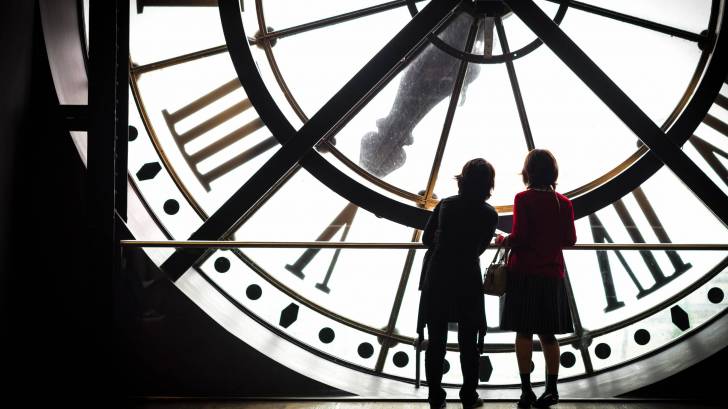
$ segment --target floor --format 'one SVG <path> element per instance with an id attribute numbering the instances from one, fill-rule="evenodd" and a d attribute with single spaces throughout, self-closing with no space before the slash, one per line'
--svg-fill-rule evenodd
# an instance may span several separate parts
<path id="1" fill-rule="evenodd" d="M 143 409 L 266 409 L 428 409 L 427 402 L 377 401 L 335 401 L 327 400 L 323 401 L 311 400 L 243 401 L 228 400 L 222 401 L 198 400 L 165 400 L 140 401 L 133 407 Z M 551 407 L 555 409 L 681 409 L 703 409 L 725 407 L 721 405 L 680 401 L 640 400 L 570 400 Z M 516 408 L 515 402 L 510 401 L 485 402 L 483 409 L 509 409 Z M 447 409 L 462 409 L 462 405 L 458 401 L 448 402 Z"/>

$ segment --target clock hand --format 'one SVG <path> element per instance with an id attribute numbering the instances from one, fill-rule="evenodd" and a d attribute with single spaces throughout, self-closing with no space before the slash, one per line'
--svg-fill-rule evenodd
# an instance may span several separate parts
<path id="1" fill-rule="evenodd" d="M 365 134 L 361 139 L 360 165 L 369 172 L 379 177 L 383 177 L 404 165 L 407 157 L 403 147 L 414 143 L 412 131 L 430 110 L 445 98 L 451 95 L 461 61 L 430 44 L 415 59 L 405 73 L 399 85 L 398 91 L 388 115 L 376 121 L 377 131 Z M 467 18 L 467 14 L 463 13 L 450 22 L 440 35 L 441 39 L 447 43 L 460 49 L 465 48 L 468 31 L 471 21 Z M 476 78 L 480 70 L 479 65 L 472 64 L 465 77 L 465 87 Z"/>
<path id="2" fill-rule="evenodd" d="M 286 142 L 264 165 L 191 235 L 190 240 L 215 239 L 225 236 L 241 217 L 292 167 L 323 137 L 340 124 L 341 120 L 349 111 L 359 109 L 359 104 L 377 84 L 393 68 L 425 39 L 427 34 L 435 30 L 460 1 L 454 0 L 433 0 L 419 13 L 381 50 L 294 135 L 290 135 Z M 205 249 L 177 249 L 160 267 L 175 281 L 203 255 Z M 239 18 L 239 16 L 226 15 L 224 11 L 237 8 L 236 0 L 220 0 L 221 18 Z M 241 39 L 226 39 L 229 45 Z"/>
<path id="3" fill-rule="evenodd" d="M 673 173 L 703 202 L 724 225 L 728 227 L 728 196 L 710 179 L 702 171 L 673 141 L 669 139 L 651 119 L 536 5 L 530 0 L 505 0 L 512 10 L 609 108 L 628 126 Z"/>

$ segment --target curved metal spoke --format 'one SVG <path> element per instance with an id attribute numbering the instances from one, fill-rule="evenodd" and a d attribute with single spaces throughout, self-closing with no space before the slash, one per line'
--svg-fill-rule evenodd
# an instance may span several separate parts
<path id="1" fill-rule="evenodd" d="M 283 29 L 264 33 L 254 38 L 248 38 L 248 43 L 252 45 L 298 34 L 309 31 L 326 27 L 348 21 L 360 18 L 406 6 L 407 0 L 396 0 L 323 19 Z M 199 59 L 227 52 L 227 44 L 217 46 L 174 57 L 145 64 L 136 67 L 132 67 L 131 72 L 134 74 L 140 74 L 189 62 Z"/>
<path id="2" fill-rule="evenodd" d="M 253 40 L 254 44 L 264 41 L 269 41 L 286 37 L 318 29 L 327 27 L 344 22 L 406 6 L 408 0 L 397 0 L 353 11 L 322 19 L 279 30 L 275 30 L 259 35 Z M 419 2 L 424 0 L 415 0 Z"/>
<path id="3" fill-rule="evenodd" d="M 728 227 L 728 196 L 669 138 L 587 55 L 531 0 L 505 0 L 511 8 L 529 27 L 606 105 L 666 166 L 688 187 L 723 224 Z"/>
<path id="4" fill-rule="evenodd" d="M 569 1 L 569 6 L 576 9 L 605 17 L 659 32 L 687 40 L 701 43 L 708 40 L 708 36 L 665 25 L 648 20 L 617 12 L 607 9 L 584 3 L 577 1 Z M 561 3 L 563 0 L 546 0 L 555 3 Z"/>
<path id="5" fill-rule="evenodd" d="M 468 68 L 468 60 L 461 61 L 459 69 L 453 89 L 441 135 L 424 195 L 425 203 L 428 203 L 432 197 L 447 142 L 450 132 L 454 116 L 463 87 L 466 73 Z M 466 43 L 465 49 L 471 52 L 474 45 L 480 22 L 476 19 L 471 26 Z"/>
<path id="6" fill-rule="evenodd" d="M 385 329 L 387 335 L 392 336 L 394 332 L 403 300 L 406 288 L 409 281 L 410 274 L 413 266 L 416 253 L 416 249 L 409 249 L 408 251 L 393 305 L 390 314 L 388 323 Z M 375 372 L 380 372 L 383 370 L 388 352 L 393 344 L 386 342 L 382 342 L 380 350 L 375 368 Z M 411 241 L 415 244 L 420 242 L 422 231 L 415 228 Z"/>
<path id="7" fill-rule="evenodd" d="M 131 68 L 131 73 L 137 75 L 185 63 L 204 58 L 227 52 L 227 45 L 221 45 L 206 49 L 205 49 L 182 55 L 134 67 Z"/>
<path id="8" fill-rule="evenodd" d="M 578 340 L 577 344 L 575 345 L 579 350 L 583 360 L 586 373 L 590 374 L 594 372 L 593 366 L 588 348 L 590 335 L 587 332 L 583 327 L 580 317 L 577 304 L 573 292 L 568 273 L 568 271 L 565 271 L 565 282 L 564 280 L 570 310 L 574 327 L 574 335 Z"/>
<path id="9" fill-rule="evenodd" d="M 533 150 L 535 147 L 523 100 L 520 88 L 516 74 L 513 61 L 511 60 L 506 60 L 506 65 L 517 108 L 527 147 L 529 151 Z M 510 51 L 502 21 L 500 17 L 499 17 L 494 20 L 499 37 L 501 47 L 504 53 L 510 53 Z"/>

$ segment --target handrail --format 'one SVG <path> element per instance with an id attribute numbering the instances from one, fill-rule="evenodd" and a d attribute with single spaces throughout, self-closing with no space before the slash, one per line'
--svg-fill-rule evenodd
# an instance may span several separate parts
<path id="1" fill-rule="evenodd" d="M 207 248 L 339 248 L 362 249 L 425 249 L 422 243 L 374 243 L 352 242 L 265 242 L 243 241 L 164 241 L 120 240 L 121 247 L 189 247 L 193 246 Z M 342 324 L 381 338 L 407 344 L 414 344 L 415 338 L 397 334 L 388 334 L 380 329 L 369 327 L 336 314 L 300 296 L 253 263 L 250 267 L 264 279 L 280 290 L 317 312 Z M 585 250 L 650 250 L 728 250 L 728 244 L 629 243 L 625 244 L 607 243 L 579 244 L 564 249 Z M 590 330 L 589 336 L 594 337 L 631 324 L 673 303 L 704 283 L 728 265 L 728 257 L 717 268 L 678 293 L 638 315 L 603 328 Z M 513 344 L 490 343 L 486 350 L 491 353 L 513 351 Z M 559 339 L 559 345 L 569 345 L 579 341 L 579 337 L 572 335 Z M 447 350 L 458 351 L 458 344 L 447 344 Z M 490 243 L 489 248 L 498 248 Z"/>
<path id="2" fill-rule="evenodd" d="M 120 240 L 121 247 L 166 248 L 212 248 L 219 249 L 242 248 L 279 248 L 362 249 L 426 249 L 425 245 L 421 243 L 401 242 L 384 243 L 370 242 L 332 242 L 324 241 L 290 242 L 250 241 L 191 240 L 180 241 L 174 240 L 151 241 L 138 240 Z M 588 243 L 564 247 L 563 250 L 706 250 L 713 251 L 728 250 L 728 243 L 693 243 L 689 244 L 683 243 Z M 490 244 L 487 248 L 498 248 L 497 244 Z"/>

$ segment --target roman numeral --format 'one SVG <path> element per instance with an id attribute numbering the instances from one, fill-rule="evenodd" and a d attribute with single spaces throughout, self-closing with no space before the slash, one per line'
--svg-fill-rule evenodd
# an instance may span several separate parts
<path id="1" fill-rule="evenodd" d="M 199 112 L 234 91 L 241 89 L 240 82 L 236 79 L 228 82 L 179 109 L 171 113 L 166 110 L 162 111 L 166 123 L 185 160 L 188 164 L 199 181 L 207 191 L 210 191 L 210 183 L 274 147 L 278 145 L 277 139 L 271 136 L 220 164 L 203 174 L 198 169 L 199 164 L 206 159 L 226 149 L 247 136 L 264 127 L 262 120 L 257 117 L 224 136 L 192 154 L 187 153 L 185 145 L 203 136 L 210 131 L 253 107 L 248 98 L 238 102 L 218 113 L 213 115 L 187 131 L 179 134 L 176 129 L 179 122 Z"/>
<path id="2" fill-rule="evenodd" d="M 342 210 L 322 232 L 315 241 L 330 241 L 339 231 L 343 229 L 340 240 L 345 241 L 358 209 L 356 205 L 350 203 Z M 285 265 L 285 268 L 298 277 L 302 278 L 306 277 L 303 271 L 316 256 L 320 251 L 320 249 L 307 249 L 294 263 Z M 341 249 L 336 249 L 327 271 L 326 276 L 322 282 L 314 285 L 320 290 L 329 294 L 330 290 L 328 283 L 338 260 Z"/>
<path id="3" fill-rule="evenodd" d="M 640 298 L 660 288 L 678 276 L 692 267 L 690 263 L 685 263 L 675 250 L 666 250 L 667 256 L 674 268 L 674 272 L 669 276 L 665 275 L 651 251 L 640 251 L 640 256 L 655 282 L 650 287 L 645 288 L 636 276 L 633 270 L 619 250 L 615 250 L 615 255 L 638 291 L 637 297 Z M 612 311 L 625 306 L 624 302 L 619 300 L 614 283 L 613 274 L 606 250 L 600 250 L 596 252 L 607 305 L 604 312 Z M 642 212 L 660 243 L 671 243 L 670 239 L 652 206 L 641 188 L 637 188 L 632 193 Z M 612 204 L 618 216 L 634 243 L 645 243 L 644 237 L 636 225 L 632 216 L 621 199 Z M 614 243 L 606 228 L 596 214 L 590 214 L 589 219 L 593 238 L 595 243 Z"/>
<path id="4" fill-rule="evenodd" d="M 714 172 L 716 173 L 724 184 L 728 187 L 728 171 L 719 158 L 728 161 L 728 153 L 714 145 L 693 134 L 689 141 Z M 719 132 L 724 136 L 728 137 L 728 124 L 713 116 L 708 114 L 702 122 Z M 719 93 L 716 103 L 723 108 L 728 110 L 728 99 Z"/>

